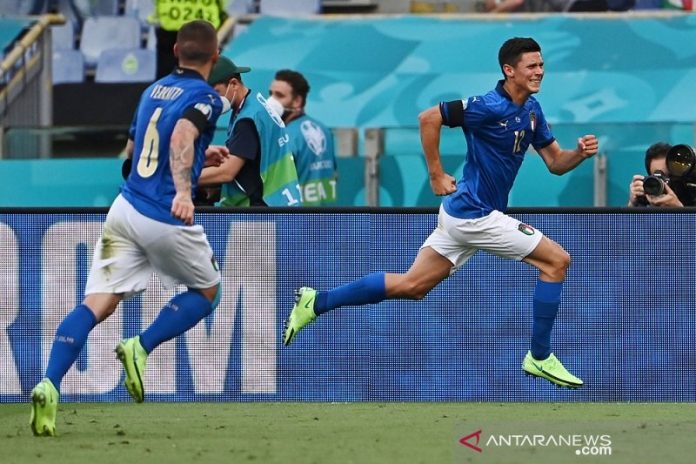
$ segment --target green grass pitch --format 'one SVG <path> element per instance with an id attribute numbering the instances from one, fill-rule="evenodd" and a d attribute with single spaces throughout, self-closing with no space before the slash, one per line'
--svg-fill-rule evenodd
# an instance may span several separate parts
<path id="1" fill-rule="evenodd" d="M 29 404 L 0 404 L 0 463 L 6 464 L 39 462 L 80 464 L 125 463 L 340 463 L 543 463 L 547 462 L 612 463 L 693 463 L 696 458 L 696 404 L 682 403 L 342 403 L 338 404 L 316 403 L 64 403 L 59 406 L 58 436 L 54 438 L 33 438 L 28 424 Z M 595 449 L 596 455 L 579 455 L 574 446 L 551 446 L 547 440 L 551 436 L 609 436 L 611 451 Z M 528 443 L 486 443 L 493 436 L 516 440 L 537 435 L 547 444 L 532 446 Z M 460 444 L 459 439 L 480 430 L 480 452 Z"/>

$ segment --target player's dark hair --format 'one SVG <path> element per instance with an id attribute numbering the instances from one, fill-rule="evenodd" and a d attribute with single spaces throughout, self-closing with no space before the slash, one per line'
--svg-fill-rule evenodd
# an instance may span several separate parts
<path id="1" fill-rule="evenodd" d="M 541 52 L 541 47 L 533 38 L 527 38 L 516 37 L 507 40 L 501 47 L 498 54 L 499 65 L 504 76 L 503 66 L 506 64 L 513 67 L 517 65 L 521 59 L 522 54 L 532 52 Z"/>
<path id="2" fill-rule="evenodd" d="M 183 25 L 179 30 L 177 34 L 177 47 L 180 60 L 190 63 L 201 64 L 205 64 L 211 60 L 217 51 L 218 46 L 217 33 L 211 23 L 201 20 L 194 20 Z"/>
<path id="3" fill-rule="evenodd" d="M 672 146 L 670 144 L 663 142 L 658 142 L 653 144 L 646 150 L 645 157 L 645 165 L 646 171 L 649 175 L 653 173 L 650 172 L 650 165 L 653 160 L 661 158 L 666 158 L 668 152 Z"/>
<path id="4" fill-rule="evenodd" d="M 306 104 L 306 99 L 310 89 L 308 82 L 302 74 L 296 71 L 287 69 L 283 69 L 276 72 L 275 76 L 275 80 L 278 80 L 286 82 L 290 85 L 294 94 L 302 98 L 302 106 Z"/>

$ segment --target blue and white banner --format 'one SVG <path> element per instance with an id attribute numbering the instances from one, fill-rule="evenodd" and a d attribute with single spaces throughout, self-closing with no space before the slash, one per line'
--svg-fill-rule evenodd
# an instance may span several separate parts
<path id="1" fill-rule="evenodd" d="M 691 214 L 522 214 L 516 216 L 558 242 L 573 256 L 552 341 L 555 353 L 571 371 L 585 380 L 587 387 L 577 392 L 560 391 L 545 382 L 522 376 L 520 366 L 531 336 L 532 296 L 537 274 L 532 267 L 479 253 L 461 270 L 420 301 L 389 300 L 377 305 L 343 308 L 321 317 L 299 335 L 292 347 L 284 348 L 281 342 L 282 323 L 292 307 L 294 289 L 307 285 L 324 290 L 376 271 L 404 272 L 437 222 L 434 212 L 375 212 L 366 213 L 200 213 L 196 219 L 203 225 L 221 266 L 223 294 L 219 309 L 188 333 L 159 347 L 149 356 L 145 383 L 147 401 L 274 401 L 297 400 L 330 401 L 692 401 L 696 400 L 696 222 Z M 0 214 L 0 402 L 24 401 L 45 370 L 55 329 L 64 316 L 81 300 L 93 248 L 101 229 L 104 213 L 70 214 Z M 121 401 L 130 398 L 121 384 L 123 373 L 112 351 L 120 339 L 137 334 L 149 324 L 172 295 L 153 277 L 146 293 L 121 305 L 113 316 L 93 331 L 83 352 L 62 383 L 62 401 Z"/>

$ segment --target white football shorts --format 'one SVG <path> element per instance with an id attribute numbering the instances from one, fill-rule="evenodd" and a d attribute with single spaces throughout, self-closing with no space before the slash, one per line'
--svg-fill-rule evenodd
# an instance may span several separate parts
<path id="1" fill-rule="evenodd" d="M 167 289 L 172 289 L 179 284 L 192 288 L 200 289 L 213 287 L 221 281 L 218 266 L 202 226 L 180 226 L 159 222 L 142 215 L 120 194 L 112 204 L 103 227 L 102 233 L 95 246 L 91 268 L 86 285 L 85 294 L 101 293 L 124 294 L 125 300 L 145 290 L 154 271 Z"/>
<path id="2" fill-rule="evenodd" d="M 421 247 L 430 247 L 453 263 L 452 273 L 456 272 L 462 266 L 479 250 L 507 259 L 520 261 L 530 254 L 537 246 L 543 237 L 542 233 L 534 228 L 496 210 L 484 217 L 473 219 L 461 219 L 453 217 L 447 214 L 442 206 L 440 206 L 437 227 L 425 241 Z"/>

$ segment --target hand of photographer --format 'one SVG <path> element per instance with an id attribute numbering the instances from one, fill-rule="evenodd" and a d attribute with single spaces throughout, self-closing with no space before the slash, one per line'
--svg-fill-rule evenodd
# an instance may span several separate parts
<path id="1" fill-rule="evenodd" d="M 629 202 L 628 206 L 639 206 L 638 198 L 645 195 L 643 188 L 643 184 L 644 176 L 640 175 L 634 175 L 631 183 L 629 187 Z"/>
<path id="2" fill-rule="evenodd" d="M 659 196 L 647 195 L 646 196 L 650 205 L 656 207 L 683 207 L 683 205 L 669 185 L 665 185 L 665 193 Z"/>

